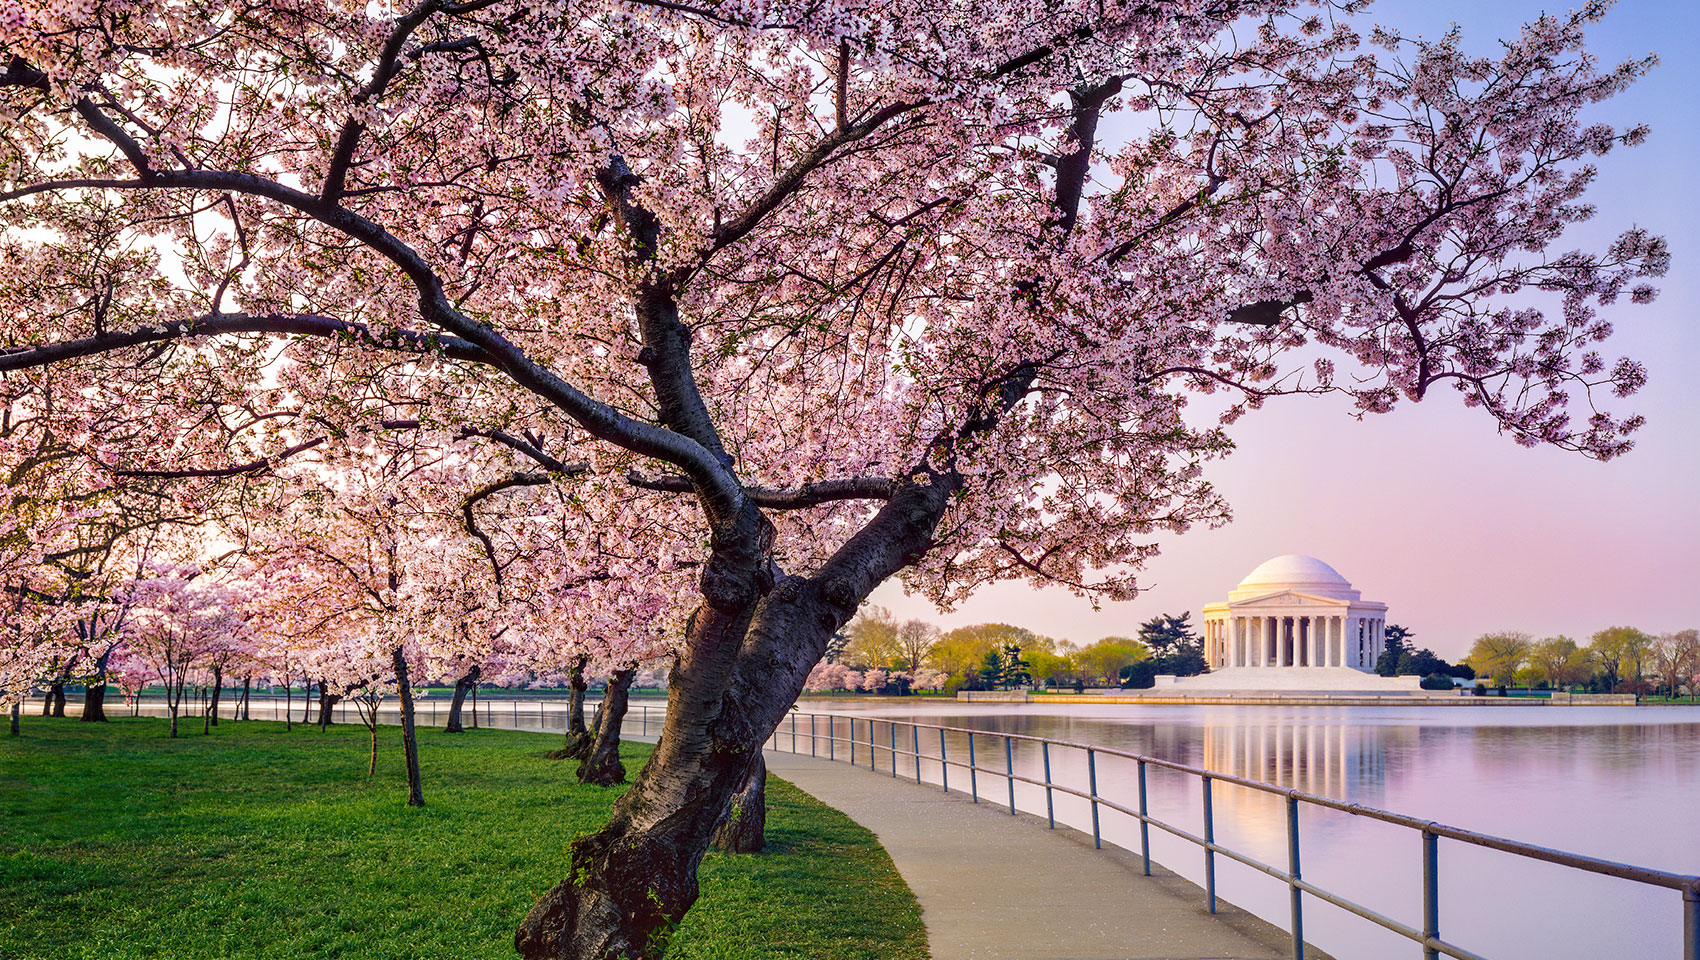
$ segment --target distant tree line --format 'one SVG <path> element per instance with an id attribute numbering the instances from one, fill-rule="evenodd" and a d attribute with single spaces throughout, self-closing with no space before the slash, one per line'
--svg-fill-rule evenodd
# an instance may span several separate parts
<path id="1" fill-rule="evenodd" d="M 1177 616 L 1162 614 L 1141 625 L 1137 637 L 1109 635 L 1087 645 L 1059 640 L 1006 623 L 981 623 L 944 631 L 922 620 L 898 621 L 885 607 L 866 606 L 835 640 L 806 685 L 810 691 L 868 690 L 872 678 L 879 678 L 879 692 L 898 695 L 932 689 L 944 691 L 1008 689 L 1017 687 L 1076 688 L 1114 686 L 1149 686 L 1157 673 L 1191 675 L 1206 671 L 1203 643 L 1190 622 L 1190 611 Z"/>
<path id="2" fill-rule="evenodd" d="M 1585 646 L 1564 635 L 1537 639 L 1526 633 L 1508 631 L 1485 634 L 1475 640 L 1465 661 L 1494 686 L 1629 693 L 1639 696 L 1694 697 L 1700 692 L 1700 631 L 1690 629 L 1655 635 L 1632 627 L 1613 626 L 1593 634 Z"/>

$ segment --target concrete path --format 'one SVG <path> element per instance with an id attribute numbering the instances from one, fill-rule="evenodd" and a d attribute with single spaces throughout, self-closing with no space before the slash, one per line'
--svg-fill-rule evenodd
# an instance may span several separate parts
<path id="1" fill-rule="evenodd" d="M 873 774 L 865 768 L 772 750 L 766 753 L 769 770 L 862 824 L 876 835 L 921 903 L 933 960 L 1276 960 L 1293 955 L 1290 934 L 1222 901 L 1215 917 L 1207 913 L 1201 888 L 1155 865 L 1150 879 L 1141 875 L 1139 855 L 1115 848 L 1094 849 L 1090 836 L 1067 828 L 1048 830 L 1042 817 L 1010 816 L 1004 807 L 971 803 L 966 796 Z M 1307 957 L 1324 957 L 1309 947 Z"/>

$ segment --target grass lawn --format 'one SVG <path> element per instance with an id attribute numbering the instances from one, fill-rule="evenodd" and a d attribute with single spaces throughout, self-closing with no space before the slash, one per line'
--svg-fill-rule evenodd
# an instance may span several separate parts
<path id="1" fill-rule="evenodd" d="M 511 932 L 539 894 L 565 875 L 567 841 L 600 825 L 620 788 L 585 787 L 572 780 L 570 767 L 541 757 L 559 736 L 487 729 L 457 735 L 420 731 L 426 809 L 406 809 L 399 729 L 382 728 L 378 774 L 366 778 L 368 733 L 358 726 L 285 729 L 273 722 L 224 723 L 207 737 L 191 722 L 179 740 L 169 740 L 165 720 L 121 718 L 105 725 L 26 716 L 21 738 L 0 737 L 0 958 L 173 958 L 488 958 L 512 959 Z M 777 778 L 769 779 L 768 852 L 757 856 L 708 855 L 700 872 L 702 896 L 673 938 L 669 958 L 818 958 L 842 960 L 926 958 L 925 935 L 916 901 L 871 833 Z M 633 774 L 651 749 L 630 743 L 621 751 Z"/>

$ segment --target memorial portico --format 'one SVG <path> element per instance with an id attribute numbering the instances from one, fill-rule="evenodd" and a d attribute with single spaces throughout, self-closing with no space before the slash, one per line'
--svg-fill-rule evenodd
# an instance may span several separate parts
<path id="1" fill-rule="evenodd" d="M 1387 605 L 1362 599 L 1359 591 L 1329 565 L 1308 555 L 1284 555 L 1261 564 L 1230 593 L 1227 602 L 1203 606 L 1205 653 L 1210 669 L 1237 668 L 1289 669 L 1323 667 L 1346 667 L 1369 673 L 1383 651 Z"/>

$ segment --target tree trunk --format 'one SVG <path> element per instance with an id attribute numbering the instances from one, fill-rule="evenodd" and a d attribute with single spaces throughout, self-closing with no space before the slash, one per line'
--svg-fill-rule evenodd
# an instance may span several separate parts
<path id="1" fill-rule="evenodd" d="M 475 677 L 471 691 L 471 699 L 472 729 L 479 729 L 478 702 L 478 681 Z"/>
<path id="2" fill-rule="evenodd" d="M 465 730 L 461 720 L 463 706 L 469 693 L 475 688 L 481 673 L 481 667 L 474 665 L 456 682 L 445 728 L 445 733 L 459 733 Z"/>
<path id="3" fill-rule="evenodd" d="M 18 736 L 20 731 L 21 701 L 14 701 L 11 706 L 9 713 L 9 734 L 12 736 Z"/>
<path id="4" fill-rule="evenodd" d="M 762 746 L 782 722 L 830 640 L 874 588 L 923 555 L 962 478 L 921 466 L 930 482 L 902 485 L 872 520 L 812 576 L 774 576 L 772 526 L 747 501 L 738 517 L 717 519 L 714 547 L 700 577 L 703 600 L 690 616 L 670 685 L 668 711 L 659 743 L 630 788 L 616 800 L 605 828 L 572 841 L 567 878 L 540 897 L 515 934 L 515 949 L 528 960 L 655 960 L 665 951 L 667 936 L 698 897 L 697 868 L 737 793 L 748 782 Z M 1027 382 L 1017 377 L 998 391 L 1019 397 Z"/>
<path id="5" fill-rule="evenodd" d="M 286 723 L 286 732 L 291 731 L 293 723 L 292 718 L 292 687 L 288 676 L 286 673 L 283 678 L 285 687 L 286 701 L 284 715 Z"/>
<path id="6" fill-rule="evenodd" d="M 375 773 L 378 754 L 378 738 L 377 705 L 372 704 L 369 716 L 365 717 L 370 736 L 368 778 L 372 777 Z"/>
<path id="7" fill-rule="evenodd" d="M 401 720 L 406 771 L 408 783 L 408 794 L 407 805 L 411 807 L 421 807 L 425 805 L 419 768 L 413 701 L 405 656 L 402 648 L 398 646 L 393 653 L 393 658 L 397 684 L 401 705 Z"/>
<path id="8" fill-rule="evenodd" d="M 62 675 L 53 681 L 50 690 L 51 716 L 61 718 L 66 716 L 67 697 L 64 689 L 66 678 Z"/>
<path id="9" fill-rule="evenodd" d="M 319 680 L 319 718 L 318 723 L 322 732 L 334 723 L 334 707 L 343 698 L 331 692 L 325 680 Z"/>
<path id="10" fill-rule="evenodd" d="M 563 747 L 545 755 L 552 759 L 582 759 L 586 756 L 594 741 L 585 723 L 584 703 L 587 686 L 584 674 L 590 658 L 581 656 L 575 660 L 570 679 L 569 715 L 566 724 Z"/>
<path id="11" fill-rule="evenodd" d="M 238 708 L 238 714 L 240 718 L 245 721 L 250 719 L 249 713 L 250 709 L 251 675 L 246 675 L 243 679 L 243 688 Z"/>
<path id="12" fill-rule="evenodd" d="M 222 666 L 215 666 L 213 672 L 213 681 L 211 689 L 211 698 L 209 707 L 210 723 L 215 726 L 219 724 L 219 711 L 222 688 Z"/>
<path id="13" fill-rule="evenodd" d="M 736 854 L 757 854 L 763 849 L 765 833 L 765 790 L 766 772 L 765 761 L 758 753 L 745 784 L 733 799 L 726 816 L 714 837 L 713 847 L 724 852 Z"/>
<path id="14" fill-rule="evenodd" d="M 170 717 L 170 738 L 177 738 L 179 734 L 178 727 L 178 715 L 181 702 L 183 687 L 183 681 L 180 677 L 174 687 L 167 679 L 167 704 Z"/>
<path id="15" fill-rule="evenodd" d="M 305 725 L 309 725 L 313 722 L 311 717 L 313 701 L 313 681 L 307 678 L 304 683 L 304 697 L 303 716 L 301 722 Z"/>
<path id="16" fill-rule="evenodd" d="M 577 770 L 577 777 L 583 783 L 600 786 L 609 786 L 625 782 L 625 769 L 618 756 L 621 728 L 628 706 L 628 690 L 635 673 L 634 667 L 614 671 L 610 676 L 603 701 L 597 713 L 597 727 L 594 741 Z"/>
<path id="17" fill-rule="evenodd" d="M 85 688 L 85 698 L 81 718 L 82 722 L 109 722 L 104 707 L 106 688 L 106 683 L 103 677 L 89 682 Z"/>

